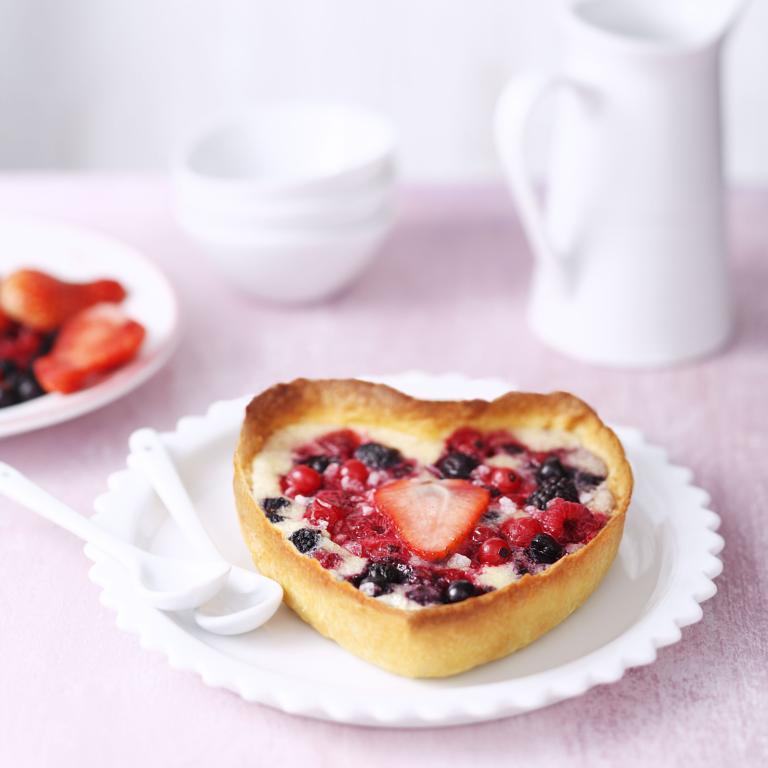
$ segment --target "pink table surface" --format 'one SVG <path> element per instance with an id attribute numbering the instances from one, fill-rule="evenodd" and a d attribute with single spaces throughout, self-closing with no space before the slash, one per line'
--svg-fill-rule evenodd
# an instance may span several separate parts
<path id="1" fill-rule="evenodd" d="M 230 292 L 173 225 L 165 182 L 157 179 L 73 176 L 10 176 L 0 180 L 0 214 L 32 214 L 93 226 L 124 239 L 149 254 L 175 282 L 185 314 L 185 336 L 172 362 L 150 382 L 115 404 L 65 425 L 0 441 L 0 455 L 75 506 L 87 511 L 110 473 L 123 464 L 129 432 L 143 424 L 169 429 L 181 415 L 202 412 L 209 403 L 299 376 L 340 376 L 411 369 L 506 377 L 524 389 L 570 389 L 594 404 L 607 420 L 639 427 L 651 441 L 667 446 L 672 460 L 690 466 L 723 518 L 725 568 L 716 597 L 705 605 L 703 622 L 684 631 L 682 643 L 661 651 L 655 664 L 631 671 L 619 682 L 532 714 L 481 725 L 415 732 L 364 729 L 295 718 L 204 686 L 194 674 L 172 670 L 162 656 L 142 650 L 134 637 L 117 630 L 112 612 L 101 606 L 78 541 L 11 504 L 0 502 L 0 764 L 7 766 L 229 766 L 269 764 L 296 766 L 584 765 L 765 765 L 768 758 L 768 571 L 768 494 L 765 480 L 768 433 L 768 190 L 743 190 L 732 195 L 733 261 L 738 322 L 732 343 L 721 356 L 673 369 L 634 373 L 597 369 L 548 351 L 530 335 L 522 321 L 531 259 L 506 197 L 500 189 L 415 190 L 406 192 L 401 220 L 380 259 L 355 287 L 331 304 L 290 310 L 253 303 Z"/>

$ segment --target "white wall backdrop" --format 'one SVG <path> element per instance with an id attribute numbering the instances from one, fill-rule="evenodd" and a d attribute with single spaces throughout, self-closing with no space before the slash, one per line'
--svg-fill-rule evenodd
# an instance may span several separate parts
<path id="1" fill-rule="evenodd" d="M 400 127 L 403 171 L 410 180 L 447 182 L 481 180 L 498 174 L 491 138 L 490 119 L 495 98 L 506 77 L 522 68 L 557 66 L 559 39 L 553 21 L 559 0 L 0 0 L 0 168 L 163 169 L 171 147 L 206 116 L 254 100 L 287 97 L 331 98 L 360 103 L 390 114 Z M 730 176 L 740 182 L 768 181 L 768 1 L 754 0 L 728 44 L 725 60 L 727 160 Z"/>

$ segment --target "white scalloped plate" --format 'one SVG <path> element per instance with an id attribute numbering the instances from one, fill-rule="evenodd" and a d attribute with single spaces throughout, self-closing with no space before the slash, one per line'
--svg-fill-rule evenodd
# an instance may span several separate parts
<path id="1" fill-rule="evenodd" d="M 377 726 L 428 727 L 490 720 L 525 712 L 583 693 L 593 686 L 618 680 L 628 668 L 652 663 L 659 648 L 679 641 L 682 627 L 702 619 L 701 603 L 716 594 L 713 579 L 721 572 L 719 517 L 707 509 L 708 494 L 691 485 L 692 472 L 669 464 L 663 450 L 648 445 L 637 430 L 620 428 L 619 433 L 636 474 L 636 487 L 618 557 L 600 587 L 579 611 L 531 646 L 507 658 L 444 680 L 410 680 L 391 675 L 350 655 L 300 621 L 284 606 L 268 625 L 245 636 L 230 638 L 212 636 L 198 629 L 187 614 L 163 614 L 139 602 L 121 568 L 90 546 L 85 552 L 94 561 L 90 578 L 103 588 L 101 602 L 117 611 L 118 626 L 139 636 L 142 646 L 164 652 L 173 667 L 197 671 L 207 685 L 227 688 L 247 699 L 296 714 L 348 723 Z M 246 399 L 214 403 L 205 416 L 181 419 L 175 432 L 164 434 L 205 523 L 223 553 L 234 563 L 251 568 L 249 554 L 241 540 L 231 490 L 231 459 Z M 109 477 L 109 492 L 96 499 L 97 521 L 123 538 L 165 555 L 192 554 L 142 478 L 128 469 Z M 413 373 L 379 379 L 425 398 L 495 397 L 510 388 L 505 382 Z"/>
<path id="2" fill-rule="evenodd" d="M 175 293 L 170 283 L 154 263 L 126 244 L 93 230 L 45 221 L 21 218 L 0 220 L 0 275 L 25 267 L 41 269 L 64 279 L 82 281 L 105 277 L 117 279 L 127 288 L 128 295 L 122 306 L 129 315 L 142 323 L 147 331 L 146 337 L 136 358 L 85 390 L 65 395 L 50 394 L 0 410 L 0 438 L 23 433 L 72 419 L 99 408 L 125 395 L 149 379 L 168 361 L 176 346 L 180 333 L 179 315 Z"/>

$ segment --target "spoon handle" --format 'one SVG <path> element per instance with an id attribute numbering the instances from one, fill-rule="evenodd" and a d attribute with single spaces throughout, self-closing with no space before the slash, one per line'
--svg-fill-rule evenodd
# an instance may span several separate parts
<path id="1" fill-rule="evenodd" d="M 144 428 L 132 433 L 129 442 L 131 450 L 129 465 L 139 470 L 150 484 L 188 541 L 204 555 L 217 560 L 223 559 L 201 522 L 173 461 L 159 434 L 154 429 Z"/>
<path id="2" fill-rule="evenodd" d="M 10 465 L 0 462 L 0 493 L 62 528 L 67 530 L 83 540 L 92 544 L 104 552 L 125 565 L 133 565 L 136 559 L 133 547 L 117 539 L 86 517 L 80 514 L 42 489 Z"/>

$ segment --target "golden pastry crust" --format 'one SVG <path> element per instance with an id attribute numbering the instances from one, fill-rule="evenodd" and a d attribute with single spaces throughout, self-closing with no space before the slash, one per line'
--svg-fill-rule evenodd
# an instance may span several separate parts
<path id="1" fill-rule="evenodd" d="M 298 380 L 270 388 L 254 398 L 248 406 L 235 456 L 234 489 L 242 532 L 258 570 L 282 584 L 287 604 L 307 623 L 354 654 L 389 671 L 409 677 L 445 677 L 503 657 L 531 643 L 565 619 L 589 597 L 605 575 L 618 550 L 632 489 L 632 475 L 619 439 L 584 402 L 567 393 L 537 394 L 512 392 L 492 401 L 421 401 L 389 387 L 356 380 Z M 283 427 L 303 422 L 321 422 L 339 426 L 358 424 L 389 427 L 427 439 L 441 438 L 460 425 L 486 430 L 530 427 L 562 430 L 573 434 L 582 446 L 601 458 L 609 469 L 607 482 L 616 502 L 607 524 L 591 542 L 536 575 L 527 575 L 505 587 L 459 603 L 405 611 L 367 596 L 349 583 L 338 580 L 314 559 L 303 555 L 268 521 L 251 492 L 251 466 L 267 439 Z"/>

